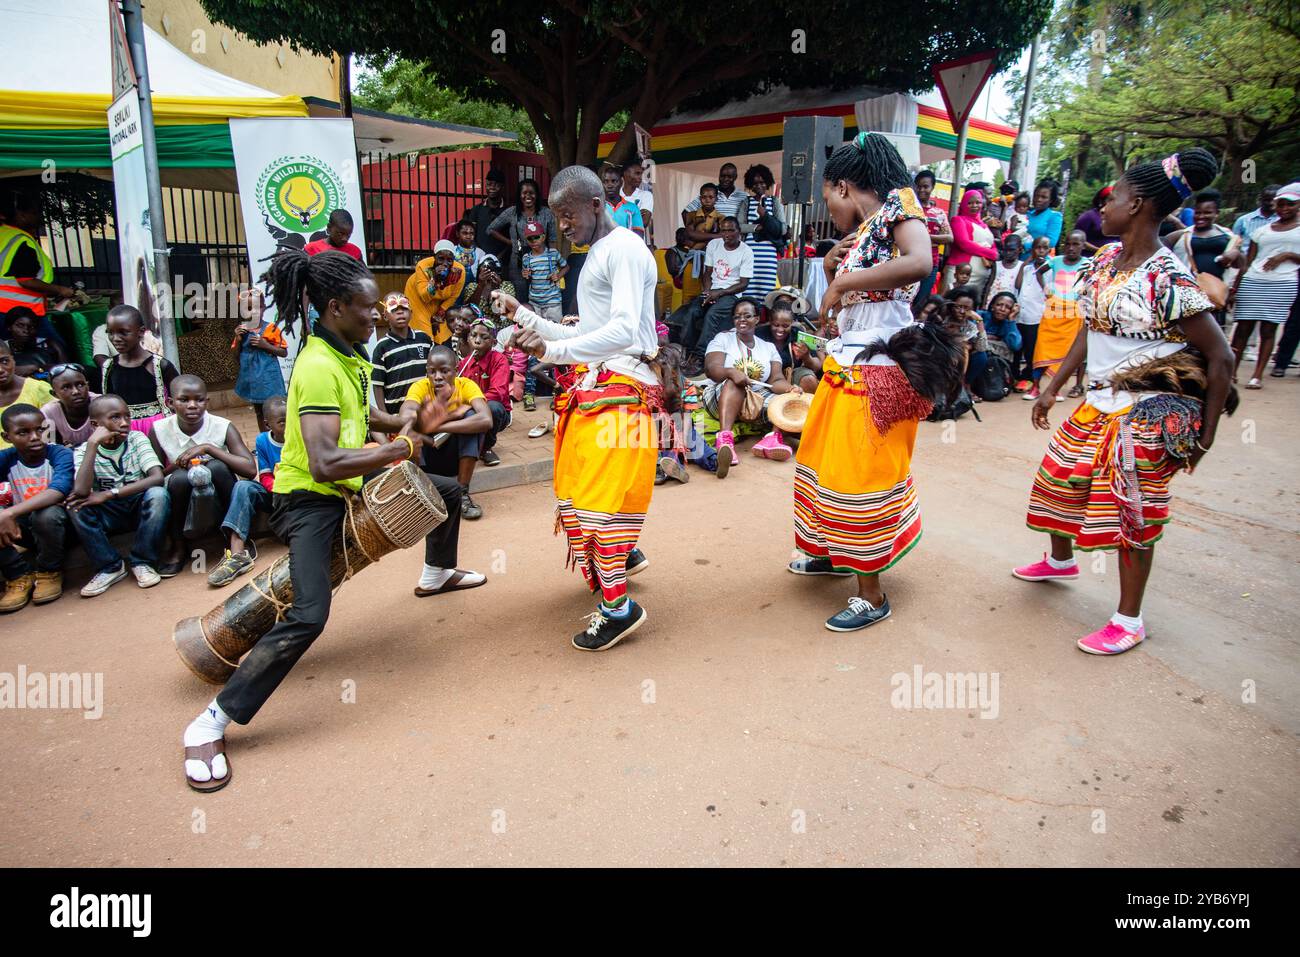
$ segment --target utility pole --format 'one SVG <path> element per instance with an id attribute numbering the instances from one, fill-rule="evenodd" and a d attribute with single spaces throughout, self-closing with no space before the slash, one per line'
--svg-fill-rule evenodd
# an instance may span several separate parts
<path id="1" fill-rule="evenodd" d="M 1027 170 L 1023 169 L 1026 159 L 1026 146 L 1025 142 L 1036 72 L 1036 62 L 1040 45 L 1041 35 L 1036 35 L 1031 46 L 1020 115 L 1019 129 L 1013 147 L 1010 165 L 1011 177 L 1021 183 L 1022 188 L 1026 188 Z"/>
<path id="2" fill-rule="evenodd" d="M 154 277 L 164 295 L 155 295 L 154 299 L 159 316 L 160 335 L 165 357 L 179 369 L 180 365 L 175 325 L 172 315 L 173 293 L 159 170 L 141 4 L 139 0 L 121 0 L 123 22 L 135 72 L 142 130 L 151 236 L 154 250 Z M 131 277 L 123 276 L 123 282 L 133 281 Z"/>

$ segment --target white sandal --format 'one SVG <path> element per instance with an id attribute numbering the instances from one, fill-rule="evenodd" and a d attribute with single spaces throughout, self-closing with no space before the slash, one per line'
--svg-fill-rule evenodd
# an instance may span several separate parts
<path id="1" fill-rule="evenodd" d="M 1248 381 L 1245 387 L 1247 389 L 1257 390 L 1262 388 L 1262 384 L 1259 378 L 1255 377 Z"/>
<path id="2" fill-rule="evenodd" d="M 548 426 L 544 424 L 539 424 L 530 429 L 527 434 L 529 438 L 537 438 L 545 435 L 548 431 Z"/>

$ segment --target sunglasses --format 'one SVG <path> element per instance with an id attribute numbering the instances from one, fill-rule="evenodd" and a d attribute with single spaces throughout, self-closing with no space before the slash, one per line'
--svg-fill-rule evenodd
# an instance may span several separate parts
<path id="1" fill-rule="evenodd" d="M 50 369 L 49 376 L 51 381 L 66 372 L 73 371 L 85 375 L 85 370 L 80 364 L 74 363 L 62 363 L 56 365 Z"/>

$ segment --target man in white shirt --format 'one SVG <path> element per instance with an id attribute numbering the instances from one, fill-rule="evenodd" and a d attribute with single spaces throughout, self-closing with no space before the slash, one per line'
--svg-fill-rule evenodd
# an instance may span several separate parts
<path id="1" fill-rule="evenodd" d="M 648 363 L 658 352 L 655 316 L 656 262 L 643 241 L 631 231 L 616 224 L 608 210 L 601 181 L 586 167 L 572 166 L 559 171 L 551 182 L 549 204 L 559 227 L 572 243 L 590 246 L 577 289 L 578 323 L 572 327 L 549 321 L 499 291 L 493 294 L 495 306 L 517 324 L 512 345 L 548 364 L 576 366 L 577 383 L 555 401 L 558 415 L 554 483 L 559 518 L 568 542 L 569 561 L 580 568 L 589 588 L 602 596 L 586 630 L 571 639 L 575 649 L 606 651 L 646 621 L 646 611 L 627 596 L 626 577 L 649 565 L 636 545 L 653 490 L 658 446 L 654 415 L 662 409 L 662 384 Z"/>
<path id="2" fill-rule="evenodd" d="M 654 193 L 643 185 L 644 161 L 638 156 L 634 156 L 630 162 L 622 168 L 622 176 L 621 199 L 635 203 L 639 207 L 643 222 L 646 243 L 649 248 L 654 249 L 653 224 Z"/>
<path id="3" fill-rule="evenodd" d="M 728 216 L 721 222 L 721 238 L 710 241 L 706 249 L 702 285 L 704 290 L 686 322 L 682 342 L 688 357 L 685 369 L 688 375 L 697 375 L 703 368 L 705 346 L 720 332 L 732 328 L 734 310 L 738 296 L 748 285 L 754 274 L 753 248 L 741 241 L 739 224 L 735 217 Z"/>

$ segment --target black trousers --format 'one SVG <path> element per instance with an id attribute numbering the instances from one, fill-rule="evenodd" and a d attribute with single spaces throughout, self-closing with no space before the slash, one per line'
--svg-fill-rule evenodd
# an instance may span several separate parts
<path id="1" fill-rule="evenodd" d="M 461 489 L 453 470 L 451 477 L 425 472 L 440 494 L 447 512 L 447 519 L 425 537 L 425 564 L 442 568 L 456 568 L 458 561 L 458 545 L 462 498 Z"/>
<path id="2" fill-rule="evenodd" d="M 1038 324 L 1026 324 L 1016 323 L 1021 334 L 1022 344 L 1016 355 L 1016 368 L 1013 372 L 1013 378 L 1018 382 L 1024 380 L 1033 381 L 1033 358 L 1039 326 Z"/>
<path id="3" fill-rule="evenodd" d="M 702 359 L 708 345 L 717 334 L 733 328 L 734 322 L 733 312 L 739 298 L 733 295 L 726 295 L 706 307 L 701 303 L 691 312 L 683 333 L 682 343 L 687 355 L 696 355 Z"/>
<path id="4" fill-rule="evenodd" d="M 571 253 L 567 258 L 568 272 L 564 278 L 565 288 L 562 294 L 562 310 L 565 315 L 573 315 L 578 313 L 576 296 L 579 276 L 588 253 Z"/>
<path id="5" fill-rule="evenodd" d="M 1300 295 L 1292 305 L 1276 348 L 1274 365 L 1276 369 L 1284 372 L 1292 362 L 1297 348 L 1300 344 Z"/>
<path id="6" fill-rule="evenodd" d="M 275 494 L 270 523 L 276 535 L 288 544 L 294 600 L 283 618 L 254 645 L 217 698 L 220 708 L 237 723 L 246 724 L 252 719 L 325 627 L 331 606 L 330 565 L 334 541 L 342 529 L 346 508 L 340 497 L 298 490 L 287 495 Z"/>
<path id="7" fill-rule="evenodd" d="M 166 479 L 166 487 L 171 501 L 170 520 L 170 530 L 174 541 L 179 541 L 183 538 L 192 490 L 187 469 L 179 468 Z M 215 459 L 211 459 L 203 464 L 210 470 L 217 501 L 215 512 L 216 518 L 210 528 L 195 530 L 196 536 L 218 529 L 229 507 L 236 478 L 225 464 Z"/>

